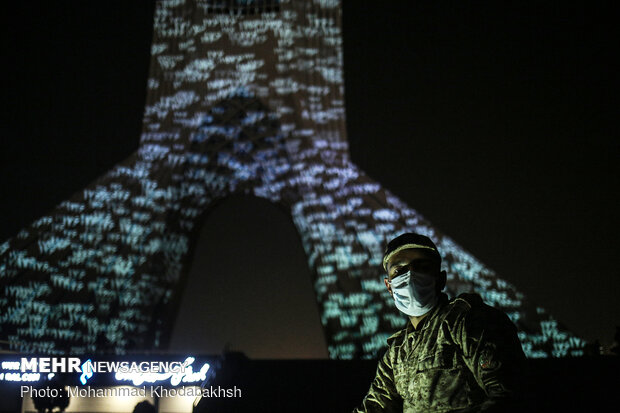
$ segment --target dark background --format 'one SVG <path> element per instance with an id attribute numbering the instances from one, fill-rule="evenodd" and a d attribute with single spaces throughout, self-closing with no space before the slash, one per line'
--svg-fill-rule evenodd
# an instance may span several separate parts
<path id="1" fill-rule="evenodd" d="M 616 325 L 620 325 L 616 294 L 620 286 L 617 206 L 619 181 L 617 27 L 608 2 L 566 2 L 552 5 L 535 2 L 426 5 L 347 1 L 343 9 L 345 80 L 348 133 L 352 160 L 487 265 L 583 338 L 611 343 Z M 137 149 L 145 100 L 154 2 L 27 2 L 4 14 L 5 116 L 2 134 L 1 224 L 0 241 L 6 240 Z M 232 249 L 240 236 L 256 256 L 267 255 L 284 243 L 276 237 L 271 240 L 261 238 L 264 231 L 239 224 L 239 215 L 271 222 L 287 234 L 285 239 L 296 239 L 289 217 L 257 200 L 234 198 L 207 216 L 203 229 L 215 228 L 209 236 Z M 281 268 L 276 284 L 255 283 L 253 297 L 284 296 L 280 303 L 255 308 L 250 316 L 267 321 L 297 306 L 298 301 L 312 302 L 305 260 L 298 243 L 293 261 L 285 263 L 267 259 L 257 272 Z M 233 338 L 233 347 L 256 357 L 274 357 L 280 354 L 265 335 L 257 342 L 252 334 Z M 299 324 L 295 316 L 281 322 L 298 333 L 319 332 L 317 310 L 306 305 L 307 322 Z M 240 305 L 220 291 L 220 303 L 230 305 L 220 324 L 228 327 Z M 325 357 L 320 347 L 286 357 Z M 213 277 L 224 282 L 229 274 L 224 268 Z M 218 343 L 230 342 L 224 327 Z M 298 270 L 293 277 L 279 265 Z"/>

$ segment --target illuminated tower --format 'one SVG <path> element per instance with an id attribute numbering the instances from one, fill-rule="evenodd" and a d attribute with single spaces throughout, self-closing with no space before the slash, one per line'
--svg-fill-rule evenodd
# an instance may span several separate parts
<path id="1" fill-rule="evenodd" d="M 396 310 L 382 282 L 381 259 L 385 241 L 407 230 L 429 235 L 439 247 L 448 276 L 448 294 L 477 291 L 487 303 L 503 309 L 517 325 L 526 354 L 531 357 L 579 355 L 585 342 L 562 329 L 546 311 L 529 303 L 523 295 L 445 235 L 435 230 L 431 223 L 368 176 L 350 161 L 346 136 L 342 60 L 340 1 L 193 1 L 171 0 L 158 2 L 155 14 L 148 92 L 139 151 L 0 247 L 0 340 L 8 340 L 11 349 L 49 353 L 141 350 L 165 347 L 174 314 L 169 310 L 187 269 L 188 253 L 199 218 L 215 200 L 240 192 L 266 198 L 288 209 L 303 241 L 331 358 L 375 358 L 385 345 L 385 339 L 407 321 Z"/>

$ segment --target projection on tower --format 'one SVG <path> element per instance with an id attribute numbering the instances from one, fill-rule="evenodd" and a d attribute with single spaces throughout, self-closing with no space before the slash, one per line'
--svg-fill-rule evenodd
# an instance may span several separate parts
<path id="1" fill-rule="evenodd" d="M 427 219 L 371 178 L 350 160 L 346 136 L 340 2 L 335 0 L 299 1 L 179 1 L 158 1 L 155 12 L 148 89 L 139 151 L 0 245 L 0 339 L 7 350 L 53 354 L 115 352 L 165 349 L 174 318 L 171 302 L 182 295 L 179 287 L 188 267 L 190 243 L 198 229 L 198 220 L 216 201 L 236 193 L 252 194 L 286 207 L 302 239 L 331 359 L 372 358 L 382 353 L 388 337 L 407 321 L 395 308 L 382 282 L 381 252 L 387 240 L 407 230 L 422 233 L 435 240 L 444 258 L 443 267 L 448 273 L 447 291 L 451 297 L 463 292 L 478 292 L 486 302 L 505 311 L 518 327 L 524 350 L 529 357 L 581 355 L 585 342 L 566 330 L 550 315 L 446 235 L 436 230 Z"/>

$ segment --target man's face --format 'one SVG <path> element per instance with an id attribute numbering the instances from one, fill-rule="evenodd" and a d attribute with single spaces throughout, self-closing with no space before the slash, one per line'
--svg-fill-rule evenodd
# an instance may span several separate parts
<path id="1" fill-rule="evenodd" d="M 384 281 L 388 291 L 392 294 L 391 286 L 389 283 L 394 278 L 411 270 L 417 272 L 433 275 L 438 278 L 438 284 L 443 288 L 445 281 L 445 272 L 440 272 L 440 267 L 438 262 L 427 252 L 424 249 L 414 248 L 402 250 L 390 257 L 387 263 L 387 276 Z"/>

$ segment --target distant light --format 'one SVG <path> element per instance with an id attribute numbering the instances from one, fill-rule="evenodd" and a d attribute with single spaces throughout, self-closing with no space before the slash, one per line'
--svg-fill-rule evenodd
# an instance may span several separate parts
<path id="1" fill-rule="evenodd" d="M 35 382 L 40 380 L 40 373 L 16 373 L 10 372 L 8 373 L 3 373 L 3 380 L 7 381 L 20 382 Z M 0 379 L 2 379 L 1 377 L 0 375 Z"/>
<path id="2" fill-rule="evenodd" d="M 82 371 L 82 375 L 80 377 L 80 381 L 84 386 L 88 380 L 89 379 L 93 376 L 93 372 L 91 359 L 88 359 L 87 361 L 83 363 L 81 367 Z"/>
<path id="3" fill-rule="evenodd" d="M 125 373 L 117 372 L 114 377 L 118 381 L 130 381 L 137 386 L 144 383 L 154 383 L 169 380 L 172 386 L 176 386 L 182 383 L 199 383 L 206 380 L 208 370 L 210 369 L 210 365 L 208 363 L 204 363 L 199 371 L 194 371 L 191 365 L 195 360 L 195 358 L 190 356 L 183 361 L 184 371 L 177 372 L 155 373 L 129 372 Z"/>

